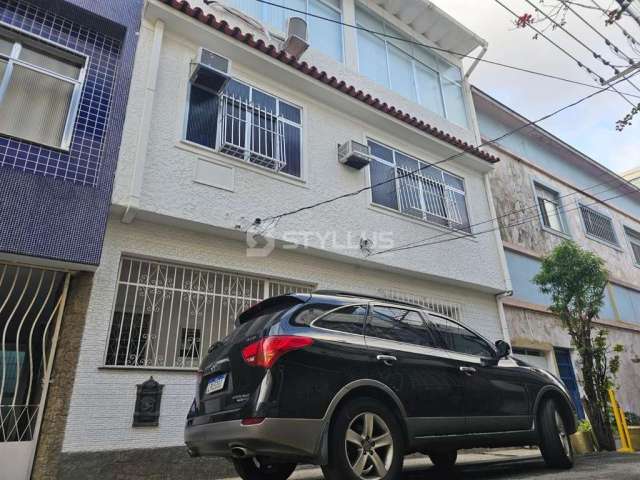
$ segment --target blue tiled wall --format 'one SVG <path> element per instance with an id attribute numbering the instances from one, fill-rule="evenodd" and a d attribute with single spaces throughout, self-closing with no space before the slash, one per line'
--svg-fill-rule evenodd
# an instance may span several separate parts
<path id="1" fill-rule="evenodd" d="M 0 0 L 0 21 L 86 54 L 89 58 L 88 69 L 70 151 L 62 152 L 15 139 L 0 137 L 0 251 L 90 265 L 99 263 L 108 212 L 113 179 L 118 154 L 142 7 L 142 0 L 114 0 L 104 1 L 82 0 L 34 0 L 28 3 L 14 0 Z"/>

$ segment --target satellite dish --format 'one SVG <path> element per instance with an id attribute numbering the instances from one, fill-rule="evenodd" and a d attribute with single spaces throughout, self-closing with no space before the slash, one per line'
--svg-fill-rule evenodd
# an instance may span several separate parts
<path id="1" fill-rule="evenodd" d="M 304 52 L 308 49 L 309 45 L 308 40 L 308 30 L 307 23 L 302 17 L 289 17 L 287 24 L 287 38 L 284 43 L 283 48 L 288 54 L 296 58 L 300 58 Z"/>

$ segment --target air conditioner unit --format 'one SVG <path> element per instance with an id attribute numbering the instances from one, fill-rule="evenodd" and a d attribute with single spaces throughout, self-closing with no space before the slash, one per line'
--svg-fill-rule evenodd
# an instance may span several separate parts
<path id="1" fill-rule="evenodd" d="M 206 49 L 200 47 L 196 61 L 192 63 L 191 80 L 192 84 L 200 86 L 217 93 L 223 91 L 230 78 L 229 74 L 230 66 L 230 60 Z"/>
<path id="2" fill-rule="evenodd" d="M 370 164 L 371 155 L 369 146 L 352 140 L 338 146 L 338 158 L 339 162 L 356 169 L 361 169 Z"/>
<path id="3" fill-rule="evenodd" d="M 283 45 L 283 50 L 296 58 L 300 58 L 304 52 L 308 49 L 309 45 L 308 40 L 308 32 L 307 23 L 303 18 L 297 17 L 289 17 L 287 24 L 287 38 Z"/>

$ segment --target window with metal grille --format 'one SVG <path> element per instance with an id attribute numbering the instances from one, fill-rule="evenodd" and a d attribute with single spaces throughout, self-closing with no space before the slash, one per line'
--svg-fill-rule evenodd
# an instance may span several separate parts
<path id="1" fill-rule="evenodd" d="M 85 57 L 54 46 L 16 31 L 0 26 L 0 133 L 32 142 L 65 150 L 69 150 L 74 125 L 77 114 L 84 78 Z"/>
<path id="2" fill-rule="evenodd" d="M 270 296 L 292 293 L 308 293 L 313 289 L 313 285 L 288 282 L 229 272 L 189 267 L 175 264 L 125 257 L 121 262 L 115 302 L 104 363 L 109 366 L 179 368 L 195 368 L 199 365 L 202 353 L 207 351 L 208 346 L 222 339 L 234 329 L 236 316 L 251 306 Z"/>
<path id="3" fill-rule="evenodd" d="M 565 223 L 562 215 L 559 194 L 555 191 L 536 183 L 535 184 L 536 197 L 542 224 L 548 228 L 560 232 L 565 233 L 567 232 Z"/>
<path id="4" fill-rule="evenodd" d="M 419 305 L 432 312 L 441 314 L 458 321 L 463 321 L 462 309 L 462 305 L 458 303 L 432 297 L 394 290 L 386 289 L 380 289 L 379 292 L 383 297 L 393 300 Z"/>
<path id="5" fill-rule="evenodd" d="M 221 94 L 215 93 L 196 82 L 191 84 L 190 89 L 186 135 L 187 140 L 262 167 L 299 177 L 301 173 L 301 109 L 252 87 L 234 80 L 230 80 Z"/>
<path id="6" fill-rule="evenodd" d="M 640 266 L 640 233 L 625 226 L 625 231 L 631 248 L 635 263 Z"/>
<path id="7" fill-rule="evenodd" d="M 407 215 L 444 226 L 463 230 L 469 232 L 470 230 L 464 183 L 463 179 L 446 171 L 427 164 L 380 143 L 369 140 L 373 160 L 370 165 L 370 179 L 372 185 L 382 184 L 372 188 L 372 198 L 374 203 L 397 210 Z"/>
<path id="8" fill-rule="evenodd" d="M 617 246 L 619 245 L 618 241 L 611 218 L 584 205 L 580 205 L 580 209 L 586 233 L 589 235 L 613 245 Z"/>

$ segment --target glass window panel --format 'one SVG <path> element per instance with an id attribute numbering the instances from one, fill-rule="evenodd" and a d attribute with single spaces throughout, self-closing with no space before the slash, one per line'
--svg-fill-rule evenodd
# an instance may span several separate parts
<path id="1" fill-rule="evenodd" d="M 3 77 L 6 69 L 7 63 L 5 60 L 1 59 L 0 60 L 0 80 L 1 82 Z"/>
<path id="2" fill-rule="evenodd" d="M 218 96 L 214 95 L 209 92 L 192 84 L 189 99 L 189 107 L 186 138 L 188 140 L 211 148 L 215 148 L 216 142 L 218 107 Z"/>
<path id="3" fill-rule="evenodd" d="M 374 160 L 370 164 L 371 186 L 375 185 L 382 182 L 387 182 L 372 188 L 372 199 L 374 203 L 398 210 L 398 203 L 396 191 L 396 183 L 394 179 L 395 175 L 395 167 Z"/>
<path id="4" fill-rule="evenodd" d="M 417 171 L 421 164 L 417 160 L 399 152 L 395 153 L 396 162 L 397 166 L 406 170 L 413 172 Z"/>
<path id="5" fill-rule="evenodd" d="M 6 134 L 42 144 L 60 147 L 70 103 L 74 87 L 72 83 L 48 76 L 18 65 L 14 65 L 13 73 L 7 90 L 0 108 L 0 132 Z"/>
<path id="6" fill-rule="evenodd" d="M 416 66 L 417 84 L 419 92 L 419 99 L 421 105 L 438 114 L 444 117 L 444 108 L 439 80 L 437 72 L 427 67 L 417 64 Z"/>
<path id="7" fill-rule="evenodd" d="M 385 307 L 375 307 L 366 326 L 366 336 L 391 340 L 416 345 L 431 347 L 438 347 L 438 343 L 430 330 L 420 315 L 416 312 L 397 308 Z"/>
<path id="8" fill-rule="evenodd" d="M 299 108 L 282 101 L 279 101 L 279 113 L 282 117 L 287 119 L 298 124 L 301 124 L 301 112 Z"/>
<path id="9" fill-rule="evenodd" d="M 377 32 L 384 32 L 384 22 L 379 18 L 371 14 L 364 9 L 357 6 L 356 9 L 356 18 L 357 24 L 369 30 Z"/>
<path id="10" fill-rule="evenodd" d="M 451 192 L 453 199 L 457 215 L 460 219 L 460 222 L 456 224 L 457 227 L 470 232 L 470 225 L 465 195 L 457 192 Z"/>
<path id="11" fill-rule="evenodd" d="M 265 108 L 267 111 L 275 113 L 277 110 L 276 101 L 275 97 L 254 89 L 252 93 L 252 100 L 255 105 Z"/>
<path id="12" fill-rule="evenodd" d="M 228 0 L 228 6 L 232 7 L 242 11 L 255 18 L 262 19 L 262 4 L 253 0 Z"/>
<path id="13" fill-rule="evenodd" d="M 431 50 L 427 48 L 418 47 L 416 46 L 413 51 L 413 55 L 416 59 L 416 63 L 421 65 L 425 68 L 429 68 L 436 72 L 440 71 L 441 67 L 441 62 L 435 53 Z"/>
<path id="14" fill-rule="evenodd" d="M 416 93 L 411 58 L 401 50 L 394 46 L 388 45 L 389 61 L 389 71 L 390 75 L 391 89 L 403 96 L 412 100 L 416 101 Z"/>
<path id="15" fill-rule="evenodd" d="M 446 318 L 431 315 L 429 317 L 434 329 L 438 332 L 444 343 L 449 350 L 465 354 L 482 357 L 493 357 L 495 353 L 494 349 L 482 338 L 464 327 Z"/>
<path id="16" fill-rule="evenodd" d="M 342 32 L 342 25 L 324 19 L 308 16 L 310 45 L 314 48 L 318 49 L 337 61 L 342 62 L 343 54 L 343 50 L 342 41 L 343 37 Z M 317 0 L 309 0 L 309 13 L 333 20 L 337 21 L 341 21 L 341 13 Z"/>
<path id="17" fill-rule="evenodd" d="M 301 131 L 299 127 L 294 126 L 284 123 L 285 147 L 285 152 L 286 166 L 280 171 L 299 177 L 301 174 Z"/>
<path id="18" fill-rule="evenodd" d="M 365 76 L 384 86 L 389 86 L 385 42 L 377 36 L 359 29 L 358 37 L 359 72 Z"/>
<path id="19" fill-rule="evenodd" d="M 269 26 L 281 32 L 286 32 L 286 21 L 289 16 L 294 15 L 301 15 L 289 11 L 274 5 L 262 4 L 253 0 L 252 1 L 261 7 L 261 14 L 259 18 Z M 276 0 L 272 2 L 278 5 L 285 5 L 292 8 L 298 8 L 297 2 L 292 2 L 280 0 Z M 304 11 L 304 7 L 300 10 Z"/>
<path id="20" fill-rule="evenodd" d="M 464 184 L 463 180 L 458 177 L 457 177 L 446 172 L 443 172 L 444 178 L 444 180 L 447 185 L 462 191 L 464 191 Z"/>
<path id="21" fill-rule="evenodd" d="M 457 124 L 466 127 L 468 126 L 465 103 L 464 102 L 464 97 L 462 87 L 456 83 L 443 79 L 443 92 L 445 100 L 446 110 L 448 119 Z"/>
<path id="22" fill-rule="evenodd" d="M 372 141 L 369 141 L 368 144 L 370 148 L 371 152 L 374 157 L 384 160 L 390 163 L 394 163 L 393 152 L 392 150 L 384 146 Z"/>
<path id="23" fill-rule="evenodd" d="M 245 100 L 249 100 L 251 91 L 250 87 L 235 80 L 231 79 L 227 84 L 225 88 L 225 93 L 231 96 Z"/>
<path id="24" fill-rule="evenodd" d="M 23 45 L 19 57 L 22 60 L 33 65 L 46 69 L 61 75 L 75 79 L 78 78 L 80 71 L 80 67 L 71 63 L 51 56 Z"/>
<path id="25" fill-rule="evenodd" d="M 440 69 L 441 73 L 447 78 L 455 82 L 462 82 L 462 76 L 460 68 L 449 63 L 441 59 L 439 62 L 441 66 Z"/>
<path id="26" fill-rule="evenodd" d="M 347 333 L 362 334 L 367 310 L 367 306 L 348 306 L 332 312 L 331 312 L 320 318 L 313 323 L 314 327 L 324 328 Z"/>

